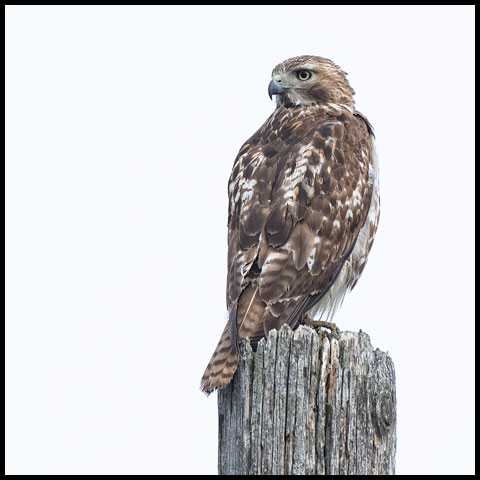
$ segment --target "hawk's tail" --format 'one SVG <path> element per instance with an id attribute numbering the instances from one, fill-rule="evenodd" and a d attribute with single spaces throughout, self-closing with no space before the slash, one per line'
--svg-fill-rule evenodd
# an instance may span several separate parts
<path id="1" fill-rule="evenodd" d="M 239 357 L 238 353 L 231 343 L 229 332 L 229 324 L 227 323 L 219 342 L 205 371 L 201 380 L 201 390 L 207 394 L 211 393 L 215 388 L 220 389 L 224 387 L 231 381 L 239 363 Z"/>

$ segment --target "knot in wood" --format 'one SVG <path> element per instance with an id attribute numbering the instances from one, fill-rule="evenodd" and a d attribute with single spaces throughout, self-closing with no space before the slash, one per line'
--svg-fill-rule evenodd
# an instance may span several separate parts
<path id="1" fill-rule="evenodd" d="M 337 338 L 324 333 L 320 334 L 303 325 L 293 331 L 285 324 L 280 330 L 272 329 L 266 338 L 259 341 L 255 355 L 249 346 L 246 350 L 241 343 L 238 368 L 231 382 L 218 392 L 219 424 L 219 475 L 389 475 L 395 473 L 396 429 L 396 395 L 393 363 L 387 354 L 373 349 L 367 334 L 341 331 Z"/>
<path id="2" fill-rule="evenodd" d="M 394 424 L 395 418 L 395 407 L 392 393 L 384 391 L 379 394 L 377 398 L 376 407 L 376 416 L 377 424 L 381 431 L 382 431 Z"/>

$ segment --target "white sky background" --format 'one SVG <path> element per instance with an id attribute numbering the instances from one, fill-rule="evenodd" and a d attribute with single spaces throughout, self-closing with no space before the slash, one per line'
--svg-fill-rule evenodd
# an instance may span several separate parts
<path id="1" fill-rule="evenodd" d="M 335 320 L 342 330 L 366 330 L 376 348 L 389 352 L 396 366 L 398 413 L 397 474 L 473 474 L 474 466 L 474 6 L 368 6 L 199 6 L 6 6 L 6 474 L 217 474 L 217 416 L 216 393 L 207 398 L 199 390 L 200 379 L 225 323 L 227 180 L 240 145 L 261 126 L 274 107 L 266 92 L 272 67 L 290 56 L 313 54 L 330 58 L 348 72 L 359 110 L 374 124 L 380 161 L 381 215 L 378 233 L 365 272 Z"/>

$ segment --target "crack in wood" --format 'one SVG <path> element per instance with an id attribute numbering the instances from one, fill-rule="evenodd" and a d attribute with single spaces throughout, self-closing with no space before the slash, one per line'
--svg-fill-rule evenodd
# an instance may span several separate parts
<path id="1" fill-rule="evenodd" d="M 240 474 L 247 475 L 270 474 L 276 475 L 293 474 L 394 474 L 396 446 L 396 399 L 394 365 L 388 354 L 372 348 L 368 335 L 363 332 L 342 332 L 335 335 L 303 326 L 293 332 L 287 325 L 278 331 L 274 330 L 258 343 L 257 351 L 253 352 L 247 339 L 240 346 L 240 364 L 232 381 L 225 389 L 218 391 L 219 427 L 219 474 Z"/>

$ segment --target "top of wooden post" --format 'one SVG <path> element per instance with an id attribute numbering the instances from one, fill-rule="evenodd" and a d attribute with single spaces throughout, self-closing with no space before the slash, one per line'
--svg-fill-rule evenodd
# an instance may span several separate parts
<path id="1" fill-rule="evenodd" d="M 240 346 L 240 364 L 232 382 L 224 389 L 219 391 L 219 474 L 393 474 L 396 448 L 396 407 L 394 366 L 388 354 L 372 347 L 369 336 L 363 332 L 349 332 L 329 333 L 302 326 L 293 331 L 287 325 L 278 330 L 272 330 L 266 339 L 262 339 L 254 353 L 247 339 Z"/>

